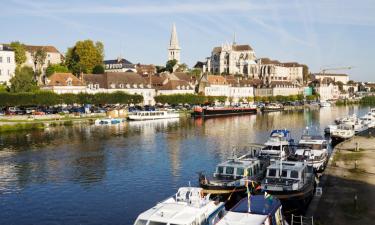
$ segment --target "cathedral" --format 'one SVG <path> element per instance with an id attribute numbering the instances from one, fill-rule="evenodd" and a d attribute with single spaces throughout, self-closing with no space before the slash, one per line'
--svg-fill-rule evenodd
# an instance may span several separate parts
<path id="1" fill-rule="evenodd" d="M 177 60 L 177 64 L 180 64 L 180 53 L 181 49 L 179 46 L 177 34 L 175 23 L 174 25 L 173 23 L 172 30 L 169 44 L 168 51 L 168 60 Z"/>

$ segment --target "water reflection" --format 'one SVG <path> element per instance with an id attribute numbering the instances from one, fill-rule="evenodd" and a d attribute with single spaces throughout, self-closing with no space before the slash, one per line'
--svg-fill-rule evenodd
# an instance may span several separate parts
<path id="1" fill-rule="evenodd" d="M 170 120 L 131 122 L 114 126 L 97 126 L 77 125 L 70 127 L 53 127 L 43 131 L 36 131 L 0 134 L 0 224 L 60 224 L 64 223 L 75 224 L 131 224 L 138 213 L 150 207 L 156 202 L 172 194 L 178 186 L 187 185 L 189 181 L 195 186 L 197 178 L 196 172 L 204 170 L 211 173 L 217 163 L 232 155 L 232 147 L 249 143 L 263 143 L 272 129 L 286 128 L 291 130 L 294 138 L 298 140 L 304 128 L 310 126 L 322 133 L 324 127 L 338 117 L 351 113 L 363 114 L 369 109 L 356 107 L 337 107 L 307 110 L 296 112 L 277 112 L 253 115 L 203 119 L 195 119 L 185 118 Z M 44 212 L 48 208 L 48 213 Z"/>

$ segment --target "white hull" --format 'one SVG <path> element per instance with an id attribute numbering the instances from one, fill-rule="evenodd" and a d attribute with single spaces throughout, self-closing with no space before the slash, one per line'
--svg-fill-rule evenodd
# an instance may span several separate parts
<path id="1" fill-rule="evenodd" d="M 141 121 L 146 120 L 154 120 L 167 119 L 178 118 L 181 116 L 177 113 L 172 113 L 165 111 L 152 111 L 148 112 L 144 111 L 146 112 L 137 112 L 133 114 L 130 114 L 128 117 L 129 120 Z"/>

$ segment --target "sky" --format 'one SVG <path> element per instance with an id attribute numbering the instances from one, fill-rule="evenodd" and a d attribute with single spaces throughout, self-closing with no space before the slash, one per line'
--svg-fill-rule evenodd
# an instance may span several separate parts
<path id="1" fill-rule="evenodd" d="M 0 43 L 7 43 L 17 40 L 30 45 L 53 45 L 63 53 L 77 41 L 88 39 L 103 42 L 105 47 L 105 59 L 113 59 L 121 56 L 134 63 L 164 65 L 167 60 L 167 51 L 172 24 L 176 25 L 181 51 L 181 61 L 192 67 L 198 61 L 202 61 L 211 54 L 212 48 L 227 42 L 232 42 L 235 32 L 237 44 L 249 44 L 254 50 L 257 57 L 267 57 L 284 62 L 292 61 L 307 64 L 312 72 L 318 72 L 324 68 L 353 67 L 349 70 L 336 70 L 328 72 L 349 74 L 353 80 L 375 82 L 374 63 L 375 43 L 375 0 L 369 0 L 230 0 L 139 0 L 135 1 L 115 0 L 0 0 Z"/>

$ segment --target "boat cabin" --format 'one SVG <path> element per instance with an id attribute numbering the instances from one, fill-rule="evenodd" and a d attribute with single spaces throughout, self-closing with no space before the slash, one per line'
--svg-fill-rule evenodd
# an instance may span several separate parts
<path id="1" fill-rule="evenodd" d="M 163 116 L 167 114 L 167 111 L 140 111 L 138 112 L 134 112 L 133 115 L 140 116 Z"/>
<path id="2" fill-rule="evenodd" d="M 225 210 L 224 203 L 215 202 L 209 199 L 209 195 L 205 196 L 202 195 L 202 188 L 192 187 L 183 187 L 178 190 L 177 194 L 159 203 L 155 206 L 139 215 L 133 225 L 213 225 L 224 216 Z"/>
<path id="3" fill-rule="evenodd" d="M 327 140 L 325 140 L 322 136 L 316 135 L 318 136 L 308 135 L 303 135 L 301 138 L 297 147 L 297 149 L 305 149 L 318 150 L 327 149 Z"/>
<path id="4" fill-rule="evenodd" d="M 227 161 L 218 165 L 215 170 L 214 177 L 218 178 L 219 177 L 228 177 L 236 179 L 239 179 L 245 177 L 245 171 L 247 172 L 247 176 L 252 177 L 257 176 L 261 171 L 262 166 L 260 160 L 255 158 L 245 158 L 247 159 L 241 158 L 237 158 L 239 159 L 235 159 Z"/>

